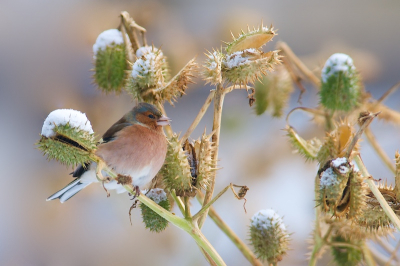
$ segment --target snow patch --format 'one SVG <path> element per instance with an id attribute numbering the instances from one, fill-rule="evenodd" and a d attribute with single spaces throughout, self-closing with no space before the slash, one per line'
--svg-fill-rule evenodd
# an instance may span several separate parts
<path id="1" fill-rule="evenodd" d="M 164 190 L 159 188 L 154 188 L 156 189 L 152 189 L 148 192 L 147 197 L 151 198 L 152 200 L 158 204 L 163 201 L 167 200 L 167 196 Z"/>
<path id="2" fill-rule="evenodd" d="M 282 231 L 286 231 L 286 228 L 281 217 L 273 210 L 271 209 L 267 209 L 265 210 L 261 210 L 254 214 L 251 220 L 251 225 L 257 228 L 258 229 L 264 229 L 268 230 L 268 228 L 274 227 L 277 223 Z"/>
<path id="3" fill-rule="evenodd" d="M 48 138 L 55 136 L 54 128 L 57 124 L 57 126 L 69 124 L 71 127 L 88 132 L 88 133 L 92 134 L 94 133 L 90 122 L 87 118 L 85 114 L 75 110 L 69 109 L 59 109 L 51 112 L 45 120 L 42 129 L 41 135 Z"/>
<path id="4" fill-rule="evenodd" d="M 104 31 L 98 36 L 94 45 L 93 46 L 93 53 L 96 55 L 99 50 L 105 50 L 107 46 L 111 46 L 116 45 L 123 44 L 124 42 L 122 34 L 118 29 L 111 29 Z"/>
<path id="5" fill-rule="evenodd" d="M 330 76 L 335 75 L 340 72 L 345 72 L 345 73 L 355 69 L 352 58 L 349 56 L 345 54 L 341 53 L 336 53 L 329 57 L 329 58 L 326 62 L 323 68 L 321 73 L 323 82 L 326 82 Z"/>

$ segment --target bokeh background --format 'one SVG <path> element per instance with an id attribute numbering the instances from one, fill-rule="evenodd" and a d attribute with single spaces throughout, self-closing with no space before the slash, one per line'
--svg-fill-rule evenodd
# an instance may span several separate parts
<path id="1" fill-rule="evenodd" d="M 35 147 L 44 119 L 53 109 L 70 108 L 85 112 L 99 136 L 134 105 L 128 95 L 103 95 L 91 82 L 92 46 L 97 36 L 104 30 L 118 27 L 120 10 L 127 10 L 138 23 L 148 30 L 148 40 L 164 50 L 174 75 L 188 60 L 197 55 L 199 64 L 203 61 L 205 49 L 219 48 L 223 41 L 230 41 L 230 31 L 236 34 L 248 25 L 273 24 L 280 34 L 265 49 L 273 49 L 277 40 L 286 41 L 298 56 L 313 70 L 318 71 L 333 52 L 344 52 L 352 56 L 356 66 L 361 73 L 367 90 L 376 98 L 400 79 L 400 49 L 399 18 L 400 1 L 325 1 L 315 0 L 293 1 L 186 1 L 182 0 L 164 1 L 87 1 L 1 0 L 0 5 L 0 158 L 1 173 L 0 178 L 0 265 L 207 265 L 194 242 L 187 234 L 172 226 L 160 234 L 151 233 L 144 228 L 138 210 L 133 211 L 133 227 L 129 221 L 128 212 L 131 202 L 127 195 L 112 195 L 108 199 L 101 186 L 90 186 L 65 204 L 44 201 L 48 196 L 71 181 L 68 169 L 54 161 L 48 162 Z M 228 192 L 215 205 L 216 210 L 242 239 L 248 240 L 249 219 L 259 209 L 272 208 L 282 215 L 289 231 L 293 231 L 291 249 L 280 265 L 306 265 L 307 241 L 312 230 L 313 212 L 313 181 L 317 166 L 292 153 L 282 130 L 285 125 L 284 119 L 272 119 L 268 113 L 257 117 L 247 103 L 245 91 L 234 91 L 226 97 L 223 115 L 220 160 L 216 192 L 231 182 L 250 186 L 247 198 L 247 215 L 243 210 L 242 204 Z M 174 107 L 166 106 L 167 113 L 173 120 L 172 126 L 176 132 L 185 131 L 203 103 L 210 89 L 201 79 L 197 79 L 188 92 Z M 228 265 L 249 265 L 245 258 L 209 218 L 203 231 Z M 381 144 L 391 157 L 400 146 L 399 128 L 375 121 L 371 127 Z M 367 142 L 363 142 L 362 152 L 365 163 L 374 177 L 392 180 L 392 174 L 384 167 Z M 297 114 L 290 121 L 305 138 L 322 134 L 305 115 Z M 317 106 L 318 98 L 315 90 L 309 88 L 303 98 L 303 106 Z M 192 137 L 197 138 L 205 128 L 211 131 L 212 115 L 210 110 Z M 399 93 L 395 93 L 385 103 L 399 111 Z M 297 105 L 298 91 L 293 94 L 287 111 Z M 329 263 L 329 256 L 320 265 Z M 200 207 L 193 201 L 193 209 Z"/>

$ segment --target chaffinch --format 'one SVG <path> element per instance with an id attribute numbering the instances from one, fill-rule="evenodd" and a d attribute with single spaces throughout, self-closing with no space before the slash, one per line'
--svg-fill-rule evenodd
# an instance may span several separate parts
<path id="1" fill-rule="evenodd" d="M 162 114 L 155 106 L 147 103 L 140 103 L 108 129 L 102 137 L 103 141 L 98 146 L 95 154 L 103 159 L 107 164 L 111 168 L 118 174 L 132 177 L 132 184 L 137 191 L 147 189 L 151 184 L 151 182 L 162 166 L 165 159 L 167 148 L 167 141 L 161 126 L 169 125 L 170 119 Z M 59 198 L 61 203 L 65 202 L 81 190 L 90 184 L 99 181 L 96 176 L 96 163 L 92 162 L 84 165 L 79 165 L 72 174 L 75 179 L 64 188 L 47 198 L 47 201 Z M 117 193 L 122 193 L 126 191 L 121 184 L 117 184 L 117 180 L 113 180 L 103 185 L 107 189 L 116 189 Z"/>

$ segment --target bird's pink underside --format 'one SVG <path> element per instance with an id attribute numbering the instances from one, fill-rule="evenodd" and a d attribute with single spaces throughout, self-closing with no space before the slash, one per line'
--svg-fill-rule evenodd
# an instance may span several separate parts
<path id="1" fill-rule="evenodd" d="M 114 168 L 118 173 L 127 173 L 139 171 L 145 167 L 152 165 L 151 170 L 152 179 L 163 165 L 167 148 L 167 143 L 166 138 L 161 129 L 157 130 L 150 129 L 146 127 L 138 125 L 133 125 L 123 129 L 116 134 L 116 139 L 110 142 L 99 145 L 96 154 L 105 160 L 109 166 Z"/>

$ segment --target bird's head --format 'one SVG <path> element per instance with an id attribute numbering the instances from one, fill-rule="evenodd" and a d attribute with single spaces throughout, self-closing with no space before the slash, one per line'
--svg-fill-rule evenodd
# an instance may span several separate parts
<path id="1" fill-rule="evenodd" d="M 129 122 L 135 123 L 139 123 L 147 126 L 151 128 L 156 129 L 160 128 L 163 126 L 169 125 L 170 119 L 167 117 L 162 115 L 162 114 L 154 105 L 147 103 L 142 102 L 133 108 L 131 112 L 129 112 L 126 118 Z"/>

